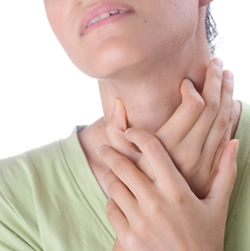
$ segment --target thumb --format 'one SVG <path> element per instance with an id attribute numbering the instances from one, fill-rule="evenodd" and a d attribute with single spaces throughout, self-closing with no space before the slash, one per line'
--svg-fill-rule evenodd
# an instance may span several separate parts
<path id="1" fill-rule="evenodd" d="M 106 132 L 111 146 L 116 150 L 122 154 L 126 156 L 132 160 L 135 158 L 134 153 L 136 150 L 132 143 L 127 140 L 124 135 L 124 133 L 127 128 L 127 117 L 125 108 L 122 101 L 118 98 L 115 102 L 112 115 L 106 126 Z"/>
<path id="2" fill-rule="evenodd" d="M 127 128 L 127 117 L 125 108 L 121 99 L 117 98 L 114 105 L 113 110 L 113 112 L 110 120 L 108 126 L 109 126 L 113 129 L 125 131 Z"/>
<path id="3" fill-rule="evenodd" d="M 211 187 L 210 191 L 204 200 L 208 202 L 212 207 L 216 209 L 227 208 L 230 197 L 234 184 L 237 174 L 237 154 L 239 145 L 239 141 L 237 140 L 231 140 L 226 147 L 223 152 L 219 165 L 219 169 L 214 181 Z"/>

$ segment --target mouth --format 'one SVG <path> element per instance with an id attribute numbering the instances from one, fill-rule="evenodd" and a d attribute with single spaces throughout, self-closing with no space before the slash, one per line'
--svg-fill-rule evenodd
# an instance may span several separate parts
<path id="1" fill-rule="evenodd" d="M 117 2 L 113 2 L 115 3 L 101 3 L 89 9 L 84 13 L 81 24 L 80 32 L 81 36 L 86 34 L 95 29 L 105 24 L 107 24 L 114 21 L 126 16 L 134 11 L 132 8 L 124 4 Z"/>

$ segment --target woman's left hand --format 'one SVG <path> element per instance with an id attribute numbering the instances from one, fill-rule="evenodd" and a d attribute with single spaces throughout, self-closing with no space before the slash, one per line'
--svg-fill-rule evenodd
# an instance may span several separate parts
<path id="1" fill-rule="evenodd" d="M 217 67 L 215 63 L 218 59 L 213 59 L 209 64 L 207 70 L 207 75 L 203 90 L 202 95 L 199 94 L 192 83 L 187 79 L 182 82 L 180 86 L 180 92 L 182 99 L 181 103 L 174 113 L 159 129 L 154 136 L 158 138 L 170 156 L 176 167 L 180 172 L 198 198 L 203 199 L 209 191 L 212 183 L 217 173 L 220 160 L 223 152 L 230 139 L 233 123 L 234 112 L 232 96 L 234 83 L 232 73 L 221 68 Z M 125 107 L 121 99 L 117 99 L 114 107 L 112 116 L 107 120 L 106 127 L 106 131 L 110 144 L 113 148 L 133 161 L 151 180 L 155 179 L 151 169 L 144 157 L 137 159 L 137 150 L 124 136 L 124 132 L 128 126 L 128 120 Z"/>
<path id="2" fill-rule="evenodd" d="M 142 172 L 126 157 L 122 155 L 109 146 L 102 146 L 99 150 L 99 156 L 111 169 L 106 173 L 105 180 L 110 196 L 107 206 L 107 211 L 108 217 L 113 227 L 122 246 L 126 250 L 151 250 L 188 250 L 197 251 L 204 250 L 222 251 L 223 249 L 225 227 L 228 204 L 230 196 L 236 176 L 236 159 L 238 142 L 234 140 L 228 144 L 223 153 L 219 166 L 219 170 L 210 190 L 210 191 L 204 199 L 198 199 L 191 190 L 187 183 L 174 164 L 166 151 L 158 139 L 145 131 L 141 129 L 131 128 L 126 131 L 126 138 L 137 146 L 141 150 L 141 154 L 145 156 L 152 168 L 156 179 L 152 181 Z"/>

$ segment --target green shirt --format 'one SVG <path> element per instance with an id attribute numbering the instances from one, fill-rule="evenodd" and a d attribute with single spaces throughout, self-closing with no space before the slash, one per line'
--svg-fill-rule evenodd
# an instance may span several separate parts
<path id="1" fill-rule="evenodd" d="M 246 251 L 250 250 L 250 106 L 242 103 L 242 112 L 240 120 L 236 134 L 236 138 L 240 140 L 239 152 L 238 153 L 237 173 L 237 177 L 231 197 L 228 212 L 228 216 L 225 237 L 225 251 Z"/>
<path id="2" fill-rule="evenodd" d="M 78 140 L 77 131 L 81 128 L 76 128 L 69 138 L 51 144 L 5 160 L 0 161 L 0 251 L 9 250 L 28 251 L 33 250 L 56 251 L 76 251 L 80 250 L 93 251 L 111 251 L 114 244 L 115 234 L 106 216 L 106 205 L 107 199 L 97 182 L 89 166 Z M 250 250 L 250 146 L 250 137 L 249 133 L 250 123 L 250 107 L 244 104 L 236 138 L 240 138 L 240 145 L 238 157 L 238 175 L 230 202 L 225 241 L 225 250 L 232 251 Z"/>

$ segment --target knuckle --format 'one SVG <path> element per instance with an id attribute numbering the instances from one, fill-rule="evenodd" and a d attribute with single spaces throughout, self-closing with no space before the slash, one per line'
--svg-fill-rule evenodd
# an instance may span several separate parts
<path id="1" fill-rule="evenodd" d="M 162 210 L 162 204 L 158 199 L 157 201 L 155 200 L 153 201 L 151 201 L 148 205 L 148 209 L 150 212 L 151 213 L 154 215 L 158 215 Z"/>
<path id="2" fill-rule="evenodd" d="M 185 198 L 183 194 L 182 193 L 178 193 L 178 194 L 175 199 L 175 200 L 177 204 L 177 205 L 182 206 L 185 202 Z"/>
<path id="3" fill-rule="evenodd" d="M 133 232 L 129 232 L 126 236 L 126 242 L 128 245 L 128 246 L 133 248 L 133 250 L 137 250 L 138 246 L 139 248 L 139 243 L 138 238 Z"/>
<path id="4" fill-rule="evenodd" d="M 115 158 L 113 159 L 112 168 L 113 172 L 116 173 L 127 168 L 128 164 L 128 161 L 126 157 L 122 156 L 119 156 L 121 157 Z"/>
<path id="5" fill-rule="evenodd" d="M 194 96 L 192 96 L 191 101 L 191 107 L 192 111 L 194 109 L 198 111 L 202 111 L 203 110 L 205 106 L 205 102 L 204 101 L 201 97 L 202 96 L 196 95 Z"/>
<path id="6" fill-rule="evenodd" d="M 223 86 L 223 91 L 230 95 L 230 97 L 232 97 L 234 92 L 234 88 L 230 86 Z"/>
<path id="7" fill-rule="evenodd" d="M 210 96 L 210 97 L 206 99 L 206 107 L 211 111 L 217 113 L 219 109 L 220 105 L 220 103 L 218 97 L 214 96 Z"/>
<path id="8" fill-rule="evenodd" d="M 229 120 L 229 119 L 227 114 L 220 114 L 218 119 L 218 123 L 219 127 L 223 129 L 227 127 Z"/>
<path id="9" fill-rule="evenodd" d="M 223 137 L 220 142 L 219 144 L 219 148 L 224 149 L 229 141 L 229 139 L 225 137 Z"/>
<path id="10" fill-rule="evenodd" d="M 119 192 L 120 184 L 121 186 L 120 180 L 117 179 L 113 181 L 109 184 L 108 184 L 107 188 L 109 192 L 110 195 L 113 196 L 114 196 L 114 195 L 118 190 Z"/>
<path id="11" fill-rule="evenodd" d="M 213 69 L 212 73 L 212 77 L 217 79 L 220 80 L 222 79 L 223 73 L 222 69 L 219 68 L 214 66 Z"/>
<path id="12" fill-rule="evenodd" d="M 145 151 L 149 151 L 151 152 L 156 150 L 159 144 L 159 140 L 157 138 L 153 137 L 151 138 L 145 142 L 142 146 L 142 149 Z"/>
<path id="13" fill-rule="evenodd" d="M 180 168 L 180 172 L 184 175 L 186 174 L 193 175 L 194 171 L 195 173 L 197 169 L 197 165 L 199 161 L 199 157 L 197 156 L 197 152 L 193 152 L 191 148 L 190 151 L 183 154 L 180 158 L 179 162 L 177 163 L 179 168 Z"/>
<path id="14" fill-rule="evenodd" d="M 185 195 L 182 189 L 181 188 L 174 191 L 172 191 L 171 198 L 171 205 L 176 208 L 181 209 L 185 203 L 186 200 Z"/>

